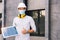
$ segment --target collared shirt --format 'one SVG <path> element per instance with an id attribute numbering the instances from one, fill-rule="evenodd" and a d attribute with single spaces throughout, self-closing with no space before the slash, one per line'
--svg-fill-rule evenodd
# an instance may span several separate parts
<path id="1" fill-rule="evenodd" d="M 29 33 L 25 34 L 22 33 L 23 28 L 27 30 L 27 32 L 30 28 L 31 25 L 31 27 L 34 31 L 35 33 L 36 29 L 35 23 L 32 17 L 26 15 L 24 18 L 15 17 L 13 21 L 13 27 L 14 25 L 17 29 L 19 35 L 17 36 L 16 36 L 15 40 L 30 40 L 30 34 Z"/>

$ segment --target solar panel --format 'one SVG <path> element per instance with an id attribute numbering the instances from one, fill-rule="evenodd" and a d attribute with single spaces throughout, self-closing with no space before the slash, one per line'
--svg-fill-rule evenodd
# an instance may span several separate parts
<path id="1" fill-rule="evenodd" d="M 6 38 L 14 36 L 17 36 L 18 34 L 16 27 L 12 26 L 8 26 L 10 27 L 5 27 L 1 28 L 3 37 Z"/>

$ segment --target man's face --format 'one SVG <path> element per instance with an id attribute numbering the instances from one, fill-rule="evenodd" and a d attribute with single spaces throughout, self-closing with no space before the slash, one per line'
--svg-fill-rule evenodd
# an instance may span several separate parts
<path id="1" fill-rule="evenodd" d="M 19 14 L 25 14 L 26 8 L 24 7 L 20 7 L 19 9 L 18 7 Z"/>
<path id="2" fill-rule="evenodd" d="M 26 10 L 26 8 L 25 7 L 22 7 L 18 8 L 18 10 Z"/>

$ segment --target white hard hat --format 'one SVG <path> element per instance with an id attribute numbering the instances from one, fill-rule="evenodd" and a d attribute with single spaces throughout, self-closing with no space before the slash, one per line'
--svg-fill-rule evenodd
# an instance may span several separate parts
<path id="1" fill-rule="evenodd" d="M 23 3 L 19 3 L 18 8 L 25 7 L 26 9 L 26 5 Z"/>

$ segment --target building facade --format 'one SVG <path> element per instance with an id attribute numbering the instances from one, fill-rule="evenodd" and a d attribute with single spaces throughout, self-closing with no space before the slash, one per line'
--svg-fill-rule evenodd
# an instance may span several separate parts
<path id="1" fill-rule="evenodd" d="M 0 29 L 2 27 L 11 26 L 13 21 L 13 19 L 16 15 L 17 17 L 18 12 L 17 7 L 20 2 L 24 2 L 27 6 L 27 10 L 26 14 L 30 16 L 32 16 L 35 21 L 37 29 L 37 32 L 31 34 L 31 40 L 38 40 L 36 39 L 41 40 L 41 37 L 45 37 L 43 38 L 45 39 L 42 38 L 42 40 L 45 40 L 43 39 L 50 40 L 60 40 L 60 0 L 1 0 L 0 3 Z M 15 37 L 13 37 L 5 39 L 6 40 L 14 40 Z M 3 40 L 4 40 L 2 36 L 1 35 L 0 33 L 0 39 Z"/>
<path id="2" fill-rule="evenodd" d="M 2 21 L 2 27 L 7 27 L 7 26 L 11 26 L 13 22 L 13 19 L 15 16 L 17 16 L 18 13 L 17 7 L 20 2 L 24 2 L 26 5 L 27 6 L 27 12 L 26 12 L 27 15 L 32 16 L 36 24 L 37 32 L 31 34 L 31 40 L 34 40 L 34 39 L 37 40 L 37 37 L 40 40 L 41 39 L 40 36 L 42 36 L 43 38 L 48 40 L 48 13 L 47 13 L 48 11 L 46 10 L 46 7 L 48 9 L 48 6 L 47 3 L 49 2 L 44 0 L 37 0 L 37 1 L 36 0 L 3 0 L 3 3 L 2 4 L 4 5 L 4 8 L 3 8 L 3 15 L 2 15 L 2 19 L 4 20 Z M 8 38 L 4 40 L 14 40 L 15 37 Z M 45 11 L 47 12 L 45 13 Z M 37 4 L 39 4 L 37 5 Z M 41 5 L 43 5 L 41 6 Z M 45 24 L 45 23 L 47 23 Z M 38 3 L 37 3 L 38 2 Z M 43 3 L 42 2 L 43 2 Z M 46 18 L 46 19 L 45 18 Z"/>

